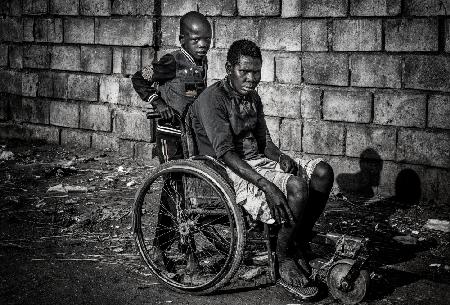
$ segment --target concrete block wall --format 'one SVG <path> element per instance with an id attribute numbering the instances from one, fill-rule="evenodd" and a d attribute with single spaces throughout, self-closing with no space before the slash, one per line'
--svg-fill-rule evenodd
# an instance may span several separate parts
<path id="1" fill-rule="evenodd" d="M 258 88 L 264 103 L 270 130 L 281 149 L 296 156 L 318 156 L 328 159 L 335 169 L 337 187 L 344 191 L 360 191 L 367 196 L 392 196 L 406 193 L 398 187 L 405 185 L 420 185 L 420 197 L 407 200 L 431 200 L 449 203 L 450 171 L 450 1 L 422 0 L 226 0 L 113 0 L 8 0 L 0 3 L 0 114 L 2 137 L 32 137 L 62 144 L 74 144 L 97 148 L 108 148 L 136 158 L 151 159 L 153 125 L 146 119 L 144 105 L 131 86 L 130 75 L 166 52 L 178 48 L 178 22 L 181 15 L 191 10 L 197 10 L 207 15 L 213 26 L 212 48 L 209 54 L 209 84 L 223 77 L 227 48 L 236 39 L 247 38 L 256 42 L 262 49 L 263 59 L 262 81 Z"/>

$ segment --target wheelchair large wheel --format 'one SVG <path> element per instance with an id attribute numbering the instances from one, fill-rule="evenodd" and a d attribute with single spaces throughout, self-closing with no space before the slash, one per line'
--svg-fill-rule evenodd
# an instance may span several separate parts
<path id="1" fill-rule="evenodd" d="M 136 242 L 142 257 L 153 273 L 164 283 L 173 289 L 194 294 L 203 294 L 210 293 L 224 286 L 235 274 L 241 262 L 245 243 L 245 230 L 241 207 L 236 205 L 234 191 L 226 180 L 215 170 L 202 161 L 186 160 L 174 160 L 158 166 L 144 183 L 136 195 L 133 214 L 133 226 Z"/>

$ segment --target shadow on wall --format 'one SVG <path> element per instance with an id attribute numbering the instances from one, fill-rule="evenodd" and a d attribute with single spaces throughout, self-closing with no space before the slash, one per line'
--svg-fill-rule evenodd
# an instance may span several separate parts
<path id="1" fill-rule="evenodd" d="M 348 196 L 356 196 L 366 198 L 370 198 L 374 196 L 373 187 L 377 187 L 380 182 L 380 176 L 383 166 L 383 161 L 378 153 L 373 148 L 367 148 L 360 154 L 360 171 L 356 173 L 342 173 L 337 176 L 336 181 L 342 193 Z"/>
<path id="2" fill-rule="evenodd" d="M 345 195 L 350 197 L 367 198 L 372 198 L 375 194 L 373 188 L 380 185 L 380 178 L 383 167 L 383 161 L 377 151 L 372 148 L 367 148 L 360 154 L 360 171 L 353 173 L 342 173 L 337 176 L 336 181 L 341 192 Z M 420 178 L 414 170 L 408 168 L 400 171 L 396 177 L 395 186 L 395 195 L 391 198 L 401 203 L 412 205 L 418 203 L 422 195 L 421 182 Z"/>

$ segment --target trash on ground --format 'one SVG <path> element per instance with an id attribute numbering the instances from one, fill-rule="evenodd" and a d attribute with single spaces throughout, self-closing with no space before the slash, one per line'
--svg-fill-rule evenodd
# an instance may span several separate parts
<path id="1" fill-rule="evenodd" d="M 131 181 L 126 184 L 128 188 L 129 187 L 136 185 L 136 181 L 133 180 Z"/>
<path id="2" fill-rule="evenodd" d="M 88 190 L 88 188 L 84 186 L 74 186 L 69 185 L 65 186 L 65 188 L 67 191 L 68 192 L 87 192 Z"/>
<path id="3" fill-rule="evenodd" d="M 10 151 L 2 151 L 0 155 L 0 160 L 13 160 L 14 158 L 14 153 Z"/>
<path id="4" fill-rule="evenodd" d="M 65 189 L 62 184 L 58 184 L 58 185 L 53 186 L 47 189 L 47 192 L 54 192 L 63 193 L 67 193 L 66 187 Z"/>
<path id="5" fill-rule="evenodd" d="M 245 280 L 248 281 L 255 278 L 263 273 L 264 269 L 263 267 L 255 267 L 257 268 L 253 268 L 245 272 L 244 274 L 240 275 L 240 279 L 241 278 Z"/>
<path id="6" fill-rule="evenodd" d="M 441 231 L 446 233 L 450 232 L 450 221 L 445 220 L 433 219 L 428 219 L 427 223 L 423 227 L 427 229 Z"/>
<path id="7" fill-rule="evenodd" d="M 404 236 L 402 235 L 398 235 L 400 236 L 396 236 L 392 238 L 399 243 L 406 245 L 416 245 L 418 240 L 416 239 L 418 238 L 408 235 Z"/>

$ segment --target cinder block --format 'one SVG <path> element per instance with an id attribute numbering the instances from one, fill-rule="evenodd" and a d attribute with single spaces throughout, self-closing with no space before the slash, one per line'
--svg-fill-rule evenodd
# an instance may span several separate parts
<path id="1" fill-rule="evenodd" d="M 386 20 L 385 25 L 385 47 L 386 51 L 438 51 L 438 23 L 436 19 L 428 19 L 422 18 L 420 19 L 404 19 Z"/>
<path id="2" fill-rule="evenodd" d="M 220 48 L 228 49 L 232 43 L 236 40 L 241 39 L 248 39 L 257 42 L 259 22 L 252 18 L 218 18 L 215 22 L 215 47 Z"/>
<path id="3" fill-rule="evenodd" d="M 21 95 L 21 91 L 22 87 L 21 82 L 22 80 L 20 72 L 4 70 L 0 70 L 0 92 L 8 93 L 12 94 Z"/>
<path id="4" fill-rule="evenodd" d="M 63 73 L 54 73 L 52 77 L 53 90 L 52 93 L 53 97 L 58 98 L 67 98 L 68 92 L 68 80 L 69 74 Z"/>
<path id="5" fill-rule="evenodd" d="M 99 88 L 99 77 L 91 75 L 80 75 L 70 74 L 67 81 L 68 85 L 68 90 L 67 95 L 69 99 L 73 99 L 91 101 L 97 101 L 98 92 Z"/>
<path id="6" fill-rule="evenodd" d="M 45 14 L 48 12 L 48 0 L 24 0 L 22 1 L 23 9 L 23 13 L 26 14 L 34 15 Z"/>
<path id="7" fill-rule="evenodd" d="M 81 70 L 87 72 L 99 73 L 110 74 L 112 69 L 112 51 L 110 47 L 96 46 L 81 46 Z"/>
<path id="8" fill-rule="evenodd" d="M 162 16 L 181 16 L 190 11 L 196 11 L 197 9 L 197 1 L 195 0 L 189 0 L 181 1 L 181 2 L 177 0 L 166 0 L 161 2 L 161 10 Z"/>
<path id="9" fill-rule="evenodd" d="M 450 133 L 446 132 L 438 132 L 419 130 L 403 129 L 399 131 L 397 149 L 397 161 L 417 164 L 421 164 L 439 167 L 450 168 Z"/>
<path id="10" fill-rule="evenodd" d="M 134 74 L 136 71 L 141 70 L 141 49 L 139 48 L 123 48 L 122 50 L 123 52 L 121 68 L 121 73 L 124 74 Z"/>
<path id="11" fill-rule="evenodd" d="M 122 73 L 123 52 L 123 51 L 121 47 L 114 47 L 112 53 L 113 58 L 112 59 L 113 63 L 112 65 L 113 73 Z"/>
<path id="12" fill-rule="evenodd" d="M 302 75 L 301 54 L 297 53 L 285 53 L 275 57 L 275 68 L 276 80 L 282 83 L 299 84 L 302 82 L 301 73 Z"/>
<path id="13" fill-rule="evenodd" d="M 261 49 L 272 50 L 301 51 L 301 42 L 302 38 L 301 31 L 301 19 L 263 19 L 261 23 L 261 27 L 259 35 L 259 45 Z"/>
<path id="14" fill-rule="evenodd" d="M 145 48 L 142 48 L 141 51 L 141 67 L 145 67 L 146 66 L 151 65 L 154 60 L 155 56 L 155 51 L 153 48 L 149 47 Z"/>
<path id="15" fill-rule="evenodd" d="M 154 0 L 116 0 L 112 2 L 112 9 L 111 7 L 112 14 L 119 15 L 152 15 L 154 8 Z"/>
<path id="16" fill-rule="evenodd" d="M 47 46 L 41 45 L 24 45 L 23 48 L 23 68 L 36 68 L 45 69 L 50 67 L 50 53 Z"/>
<path id="17" fill-rule="evenodd" d="M 37 96 L 42 97 L 53 97 L 53 72 L 49 72 L 45 71 L 47 72 L 42 72 L 38 73 Z"/>
<path id="18" fill-rule="evenodd" d="M 4 93 L 0 93 L 0 121 L 4 121 L 9 120 L 10 114 L 9 99 L 8 94 Z M 4 138 L 2 136 L 2 127 L 0 123 L 0 138 Z"/>
<path id="19" fill-rule="evenodd" d="M 24 17 L 22 18 L 23 30 L 23 41 L 26 42 L 33 42 L 34 40 L 34 18 L 30 17 Z"/>
<path id="20" fill-rule="evenodd" d="M 45 126 L 26 124 L 28 125 L 25 125 L 27 130 L 29 130 L 31 139 L 40 140 L 42 140 L 46 142 L 51 143 L 59 144 L 59 138 L 60 132 L 59 128 L 52 126 Z"/>
<path id="21" fill-rule="evenodd" d="M 58 126 L 78 128 L 79 124 L 79 104 L 59 101 L 52 101 L 50 104 L 50 124 Z"/>
<path id="22" fill-rule="evenodd" d="M 9 48 L 9 53 L 8 51 L 9 59 L 9 64 L 10 68 L 18 69 L 22 69 L 23 65 L 23 53 L 22 46 L 20 45 L 11 45 Z"/>
<path id="23" fill-rule="evenodd" d="M 5 18 L 0 18 L 0 42 L 7 41 L 18 42 L 22 42 L 23 32 L 22 26 L 22 22 L 20 18 L 10 17 L 3 17 Z"/>
<path id="24" fill-rule="evenodd" d="M 395 16 L 401 14 L 401 0 L 390 0 L 388 1 L 384 0 L 350 0 L 350 14 L 353 16 Z"/>
<path id="25" fill-rule="evenodd" d="M 283 117 L 288 118 L 300 118 L 300 98 L 301 88 L 297 86 L 292 86 L 280 84 L 260 83 L 258 87 L 258 92 L 261 98 L 262 102 L 264 106 L 264 111 L 266 115 L 273 116 Z"/>
<path id="26" fill-rule="evenodd" d="M 450 78 L 448 77 L 450 74 L 450 57 L 445 56 L 419 55 L 410 55 L 405 58 L 405 64 L 403 80 L 406 88 L 422 89 L 427 90 L 436 90 L 450 92 Z"/>
<path id="27" fill-rule="evenodd" d="M 445 41 L 445 51 L 449 53 L 450 53 L 450 19 L 447 19 L 445 25 L 445 34 L 446 36 Z"/>
<path id="28" fill-rule="evenodd" d="M 320 119 L 321 115 L 321 101 L 322 89 L 315 87 L 308 86 L 304 86 L 301 93 L 301 114 L 302 118 L 311 119 Z"/>
<path id="29" fill-rule="evenodd" d="M 0 66 L 5 67 L 8 65 L 8 45 L 4 44 L 1 44 L 0 47 Z"/>
<path id="30" fill-rule="evenodd" d="M 449 14 L 450 0 L 444 0 L 440 1 L 432 0 L 406 0 L 404 5 L 406 6 L 404 10 L 406 15 L 415 16 L 428 16 L 447 15 Z"/>
<path id="31" fill-rule="evenodd" d="M 133 141 L 118 139 L 119 149 L 119 155 L 124 156 L 131 158 L 134 156 L 134 144 L 135 142 Z"/>
<path id="32" fill-rule="evenodd" d="M 51 69 L 57 70 L 61 70 L 80 71 L 81 67 L 80 46 L 68 46 L 54 45 L 51 50 L 52 55 L 51 56 Z"/>
<path id="33" fill-rule="evenodd" d="M 153 154 L 155 146 L 155 143 L 154 143 L 137 142 L 135 145 L 135 149 L 134 158 L 139 160 L 148 161 L 152 160 L 152 159 L 157 156 L 153 155 Z"/>
<path id="34" fill-rule="evenodd" d="M 116 132 L 121 139 L 127 139 L 145 141 L 150 141 L 153 133 L 153 126 L 150 120 L 146 118 L 146 113 L 142 111 L 134 110 L 130 109 L 126 110 L 117 109 L 115 114 L 114 127 L 115 134 Z"/>
<path id="35" fill-rule="evenodd" d="M 307 153 L 335 155 L 343 155 L 344 151 L 344 125 L 319 121 L 307 120 L 304 122 L 302 143 L 303 151 Z"/>
<path id="36" fill-rule="evenodd" d="M 119 102 L 119 77 L 106 75 L 102 75 L 100 78 L 100 87 L 99 102 L 105 103 L 118 104 Z"/>
<path id="37" fill-rule="evenodd" d="M 78 15 L 79 13 L 79 0 L 50 0 L 50 12 L 51 14 L 60 15 Z"/>
<path id="38" fill-rule="evenodd" d="M 365 87 L 378 87 L 401 88 L 402 61 L 400 56 L 392 55 L 364 54 L 350 55 L 351 83 L 352 86 Z"/>
<path id="39" fill-rule="evenodd" d="M 94 149 L 103 150 L 118 151 L 119 149 L 119 143 L 117 138 L 112 136 L 108 134 L 100 133 L 93 133 L 92 136 L 92 140 L 91 147 Z"/>
<path id="40" fill-rule="evenodd" d="M 301 151 L 302 149 L 301 144 L 302 146 L 302 121 L 298 119 L 284 119 L 281 121 L 280 132 L 280 149 L 288 151 Z"/>
<path id="41" fill-rule="evenodd" d="M 25 119 L 25 115 L 22 109 L 22 99 L 20 96 L 12 95 L 6 95 L 7 99 L 8 99 L 7 103 L 8 105 L 7 114 L 7 118 L 15 123 L 19 123 L 24 122 Z"/>
<path id="42" fill-rule="evenodd" d="M 148 17 L 138 18 L 120 17 L 122 18 L 100 19 L 96 19 L 95 34 L 95 42 L 99 44 L 114 45 L 122 45 L 137 46 L 152 45 L 153 35 L 153 19 Z"/>
<path id="43" fill-rule="evenodd" d="M 65 18 L 64 21 L 64 43 L 77 43 L 90 44 L 94 43 L 94 32 L 95 34 L 94 25 L 94 18 Z"/>
<path id="44" fill-rule="evenodd" d="M 82 15 L 93 16 L 110 16 L 111 14 L 111 1 L 109 0 L 80 0 L 80 14 Z"/>
<path id="45" fill-rule="evenodd" d="M 275 79 L 275 54 L 277 53 L 270 51 L 261 51 L 262 55 L 262 60 L 261 77 L 261 81 L 266 82 L 273 82 Z"/>
<path id="46" fill-rule="evenodd" d="M 80 128 L 104 131 L 111 131 L 111 112 L 107 105 L 102 105 L 89 104 L 85 105 L 80 105 Z"/>
<path id="47" fill-rule="evenodd" d="M 3 15 L 14 16 L 18 16 L 20 17 L 22 13 L 22 1 L 20 0 L 8 0 L 1 3 L 0 4 L 0 14 Z"/>
<path id="48" fill-rule="evenodd" d="M 303 19 L 302 24 L 302 51 L 328 51 L 328 39 L 327 20 L 319 19 L 320 20 L 312 19 Z"/>
<path id="49" fill-rule="evenodd" d="M 63 42 L 63 26 L 62 19 L 58 18 L 44 18 L 42 19 L 36 19 L 34 23 L 34 40 L 37 42 L 52 42 L 59 43 Z"/>
<path id="50" fill-rule="evenodd" d="M 375 150 L 383 160 L 395 160 L 396 140 L 396 129 L 387 127 L 377 127 L 355 126 L 347 126 L 346 143 L 346 155 L 352 157 L 361 157 L 361 154 L 368 148 Z"/>
<path id="51" fill-rule="evenodd" d="M 273 143 L 278 147 L 280 147 L 280 118 L 276 117 L 266 116 L 265 117 L 266 124 L 268 129 Z"/>
<path id="52" fill-rule="evenodd" d="M 131 78 L 120 78 L 119 81 L 119 89 L 118 104 L 124 105 L 144 108 L 144 107 L 148 106 L 148 104 L 142 100 L 134 89 L 132 85 Z"/>
<path id="53" fill-rule="evenodd" d="M 34 97 L 37 95 L 37 88 L 39 77 L 40 76 L 36 73 L 26 72 L 22 74 L 22 94 L 23 96 Z"/>
<path id="54" fill-rule="evenodd" d="M 281 0 L 281 17 L 286 18 L 296 17 L 300 17 L 302 13 L 302 1 L 296 0 Z"/>
<path id="55" fill-rule="evenodd" d="M 24 121 L 33 123 L 46 124 L 50 124 L 50 106 L 49 102 L 43 100 L 24 98 L 22 100 L 22 114 Z"/>
<path id="56" fill-rule="evenodd" d="M 197 3 L 199 8 L 199 12 L 207 16 L 233 16 L 236 14 L 237 10 L 236 2 L 234 1 L 212 0 L 198 0 Z"/>
<path id="57" fill-rule="evenodd" d="M 382 24 L 381 20 L 363 19 L 353 20 L 342 19 L 333 21 L 333 51 L 380 51 L 382 46 L 381 47 L 382 33 L 381 35 Z"/>
<path id="58" fill-rule="evenodd" d="M 343 17 L 347 15 L 347 9 L 348 5 L 347 0 L 303 0 L 301 4 L 304 7 L 302 8 L 304 17 Z"/>
<path id="59" fill-rule="evenodd" d="M 280 0 L 263 0 L 259 1 L 245 0 L 237 0 L 238 14 L 241 16 L 276 16 L 280 15 Z"/>
<path id="60" fill-rule="evenodd" d="M 302 64 L 304 70 L 303 75 L 304 81 L 309 84 L 321 84 L 341 86 L 347 86 L 348 82 L 348 58 L 346 54 L 330 53 L 308 53 L 304 52 Z"/>
<path id="61" fill-rule="evenodd" d="M 450 96 L 438 95 L 432 95 L 429 100 L 428 105 L 428 122 L 427 126 L 430 127 L 450 129 Z"/>
<path id="62" fill-rule="evenodd" d="M 91 133 L 89 132 L 79 130 L 67 129 L 62 129 L 61 132 L 61 145 L 67 146 L 86 147 L 90 147 L 91 145 Z"/>
<path id="63" fill-rule="evenodd" d="M 410 127 L 425 127 L 426 115 L 426 96 L 423 94 L 408 93 L 400 92 L 391 92 L 381 93 L 375 93 L 374 106 L 374 123 L 382 125 L 390 125 Z"/>
<path id="64" fill-rule="evenodd" d="M 161 20 L 161 44 L 164 46 L 177 46 L 177 47 L 181 46 L 179 42 L 179 33 L 180 35 L 179 26 L 179 22 L 180 18 L 178 17 L 162 17 Z"/>
<path id="65" fill-rule="evenodd" d="M 214 79 L 221 79 L 225 77 L 226 75 L 225 65 L 227 56 L 227 50 L 225 49 L 211 49 L 208 53 L 208 77 Z"/>
<path id="66" fill-rule="evenodd" d="M 347 91 L 325 90 L 323 98 L 323 119 L 334 121 L 341 121 L 363 123 L 369 123 L 371 119 L 372 106 L 371 93 L 364 91 Z"/>

